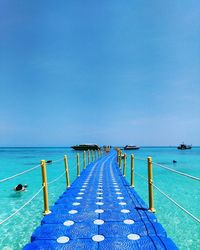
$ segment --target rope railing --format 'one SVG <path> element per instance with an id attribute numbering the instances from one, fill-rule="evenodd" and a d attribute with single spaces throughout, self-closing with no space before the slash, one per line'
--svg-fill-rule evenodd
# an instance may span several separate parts
<path id="1" fill-rule="evenodd" d="M 60 159 L 54 160 L 51 162 L 54 163 L 58 162 L 63 161 L 63 158 L 58 158 Z"/>
<path id="2" fill-rule="evenodd" d="M 22 206 L 9 216 L 0 222 L 0 226 L 1 225 L 10 219 L 17 214 L 25 207 L 38 195 L 40 195 L 38 194 L 42 191 L 43 187 L 43 186 L 38 190 L 39 191 L 35 193 L 31 198 L 32 199 L 30 199 Z"/>
<path id="3" fill-rule="evenodd" d="M 135 171 L 136 176 L 137 175 L 146 181 L 147 181 L 149 180 L 145 177 L 141 175 Z"/>
<path id="4" fill-rule="evenodd" d="M 187 174 L 183 172 L 178 171 L 171 168 L 165 166 L 161 164 L 154 162 L 152 162 L 153 164 L 157 166 L 170 171 L 186 177 L 190 178 L 194 180 L 200 181 L 200 178 Z M 138 157 L 134 159 L 139 160 L 146 161 L 146 159 L 142 158 L 138 158 Z"/>
<path id="5" fill-rule="evenodd" d="M 186 209 L 184 207 L 179 204 L 173 199 L 163 191 L 154 184 L 152 184 L 154 188 L 158 191 L 168 199 L 174 204 L 187 214 L 192 218 L 199 223 L 200 223 L 200 219 L 199 219 Z M 140 173 L 135 172 L 136 176 L 137 175 L 146 181 L 148 181 L 148 179 L 142 175 L 138 174 Z"/>
<path id="6" fill-rule="evenodd" d="M 18 176 L 22 175 L 31 171 L 41 166 L 39 165 L 37 165 L 29 169 L 24 171 L 11 176 L 3 179 L 1 181 L 0 179 L 0 183 L 10 180 Z"/>
<path id="7" fill-rule="evenodd" d="M 157 190 L 168 199 L 174 204 L 187 214 L 191 217 L 196 221 L 199 223 L 200 223 L 200 219 L 199 219 L 186 209 L 182 206 L 179 204 L 168 195 L 159 188 L 154 184 L 153 185 L 156 190 Z"/>
<path id="8" fill-rule="evenodd" d="M 153 162 L 153 164 L 160 167 L 164 169 L 166 169 L 172 172 L 174 172 L 180 175 L 190 178 L 194 180 L 200 181 L 200 178 L 187 174 L 176 170 L 172 169 L 160 164 Z"/>
<path id="9" fill-rule="evenodd" d="M 48 185 L 49 185 L 55 182 L 61 178 L 65 173 L 66 175 L 66 171 L 63 172 L 63 173 L 54 179 L 49 182 L 48 181 Z"/>
<path id="10" fill-rule="evenodd" d="M 144 158 L 135 157 L 136 160 L 146 161 L 146 159 Z"/>
<path id="11" fill-rule="evenodd" d="M 2 183 L 6 181 L 10 180 L 21 175 L 25 174 L 34 170 L 40 167 L 42 165 L 38 164 L 40 165 L 37 165 L 31 168 L 21 172 L 5 178 L 0 180 L 0 183 Z M 56 163 L 61 161 L 62 159 L 63 161 L 63 158 L 59 158 L 61 159 L 55 160 L 51 163 Z M 48 165 L 49 167 L 49 164 Z"/>

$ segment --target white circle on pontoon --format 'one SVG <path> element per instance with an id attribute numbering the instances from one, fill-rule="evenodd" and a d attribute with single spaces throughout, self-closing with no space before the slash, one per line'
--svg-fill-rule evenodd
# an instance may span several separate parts
<path id="1" fill-rule="evenodd" d="M 98 213 L 103 213 L 105 211 L 102 209 L 96 209 L 95 212 Z"/>
<path id="2" fill-rule="evenodd" d="M 104 240 L 106 238 L 102 235 L 96 235 L 92 237 L 92 240 L 96 242 L 100 242 Z"/>
<path id="3" fill-rule="evenodd" d="M 104 224 L 104 220 L 98 219 L 96 221 L 95 219 L 93 223 L 96 225 L 100 225 Z"/>
<path id="4" fill-rule="evenodd" d="M 123 209 L 122 208 L 121 213 L 129 213 L 131 211 L 127 209 Z"/>
<path id="5" fill-rule="evenodd" d="M 83 192 L 79 192 L 78 195 L 83 195 L 85 193 Z"/>
<path id="6" fill-rule="evenodd" d="M 77 206 L 81 204 L 78 202 L 74 202 L 72 205 Z"/>
<path id="7" fill-rule="evenodd" d="M 105 203 L 101 202 L 96 202 L 97 205 L 103 205 Z"/>
<path id="8" fill-rule="evenodd" d="M 124 202 L 119 202 L 119 205 L 126 205 L 128 203 Z"/>
<path id="9" fill-rule="evenodd" d="M 76 197 L 76 199 L 83 199 L 83 197 Z"/>
<path id="10" fill-rule="evenodd" d="M 97 192 L 98 195 L 102 195 L 104 193 L 100 192 Z"/>
<path id="11" fill-rule="evenodd" d="M 76 210 L 71 210 L 67 213 L 71 214 L 75 214 L 79 212 Z"/>
<path id="12" fill-rule="evenodd" d="M 69 237 L 63 236 L 62 236 L 58 238 L 57 241 L 59 243 L 67 243 L 69 241 Z"/>
<path id="13" fill-rule="evenodd" d="M 125 198 L 123 197 L 117 197 L 117 199 L 121 200 Z"/>
<path id="14" fill-rule="evenodd" d="M 96 199 L 103 199 L 103 197 L 96 197 Z"/>
<path id="15" fill-rule="evenodd" d="M 65 226 L 70 226 L 74 224 L 74 221 L 68 220 L 63 223 Z"/>
<path id="16" fill-rule="evenodd" d="M 85 188 L 88 186 L 84 185 L 81 187 Z"/>
<path id="17" fill-rule="evenodd" d="M 116 192 L 116 194 L 121 195 L 123 193 L 120 192 Z"/>
<path id="18" fill-rule="evenodd" d="M 134 220 L 128 219 L 127 219 L 123 221 L 125 224 L 130 224 L 128 225 L 133 224 L 134 224 Z"/>
<path id="19" fill-rule="evenodd" d="M 140 239 L 140 236 L 137 234 L 130 234 L 126 237 L 128 237 L 128 239 L 132 240 L 136 240 Z"/>
<path id="20" fill-rule="evenodd" d="M 80 189 L 80 191 L 85 191 L 87 189 L 82 188 L 84 189 Z"/>
<path id="21" fill-rule="evenodd" d="M 115 191 L 120 191 L 120 189 L 119 188 L 115 188 Z"/>

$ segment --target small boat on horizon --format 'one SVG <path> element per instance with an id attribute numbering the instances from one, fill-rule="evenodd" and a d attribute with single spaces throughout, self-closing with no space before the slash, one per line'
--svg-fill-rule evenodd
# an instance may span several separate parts
<path id="1" fill-rule="evenodd" d="M 141 147 L 137 146 L 126 145 L 124 148 L 124 150 L 134 150 L 141 149 L 139 148 Z"/>
<path id="2" fill-rule="evenodd" d="M 177 149 L 182 150 L 191 149 L 192 147 L 192 145 L 187 145 L 183 143 L 181 144 L 177 147 Z"/>
<path id="3" fill-rule="evenodd" d="M 71 146 L 71 148 L 73 148 L 75 150 L 100 150 L 100 147 L 98 145 L 94 144 L 81 144 L 79 145 Z"/>

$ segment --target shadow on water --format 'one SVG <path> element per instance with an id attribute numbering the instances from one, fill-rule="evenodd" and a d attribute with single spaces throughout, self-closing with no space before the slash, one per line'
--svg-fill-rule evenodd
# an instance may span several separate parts
<path id="1" fill-rule="evenodd" d="M 10 191 L 13 192 L 8 195 L 10 198 L 15 198 L 13 199 L 18 198 L 19 198 L 23 196 L 23 192 Z"/>

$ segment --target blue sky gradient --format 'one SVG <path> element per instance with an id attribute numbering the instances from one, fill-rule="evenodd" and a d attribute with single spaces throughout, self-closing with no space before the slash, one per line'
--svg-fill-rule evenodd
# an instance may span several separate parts
<path id="1" fill-rule="evenodd" d="M 0 130 L 0 146 L 64 146 L 80 143 L 94 142 L 100 144 L 121 145 L 125 144 L 148 145 L 177 145 L 183 141 L 189 144 L 200 145 L 200 1 L 194 0 L 153 0 L 101 1 L 93 0 L 53 1 L 41 0 L 28 1 L 0 0 L 0 7 Z"/>

